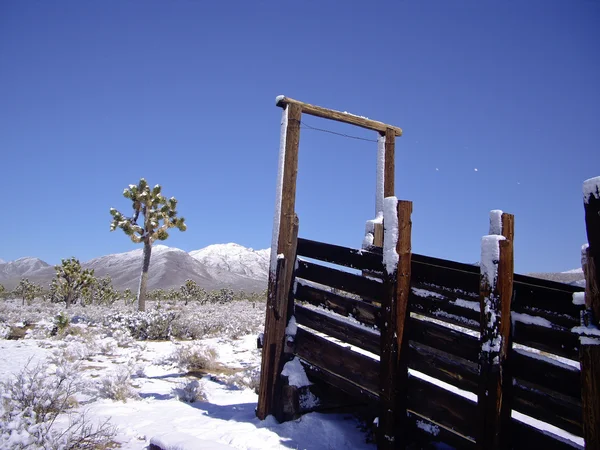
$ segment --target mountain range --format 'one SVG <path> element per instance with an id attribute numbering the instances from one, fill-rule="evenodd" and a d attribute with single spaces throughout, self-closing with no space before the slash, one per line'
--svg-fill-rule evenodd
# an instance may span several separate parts
<path id="1" fill-rule="evenodd" d="M 202 249 L 189 252 L 163 245 L 154 245 L 152 251 L 148 284 L 148 289 L 179 287 L 188 279 L 196 280 L 197 284 L 207 290 L 219 289 L 224 287 L 251 292 L 263 291 L 266 287 L 270 255 L 270 249 L 255 250 L 233 243 L 211 245 Z M 142 262 L 142 248 L 127 252 L 102 256 L 83 263 L 82 267 L 93 269 L 96 277 L 110 275 L 114 286 L 118 289 L 127 289 L 137 290 Z M 7 289 L 13 289 L 21 278 L 27 278 L 32 282 L 47 286 L 55 275 L 54 266 L 34 257 L 27 257 L 7 262 L 0 260 L 0 282 Z"/>

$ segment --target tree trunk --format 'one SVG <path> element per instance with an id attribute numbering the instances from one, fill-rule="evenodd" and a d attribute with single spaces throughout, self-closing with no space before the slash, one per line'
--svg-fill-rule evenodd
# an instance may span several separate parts
<path id="1" fill-rule="evenodd" d="M 143 258 L 143 262 L 138 293 L 138 311 L 145 311 L 145 304 L 147 285 L 148 273 L 150 261 L 151 253 L 151 243 L 149 239 L 144 240 Z"/>
<path id="2" fill-rule="evenodd" d="M 64 306 L 68 309 L 72 302 L 72 298 L 73 294 L 70 288 L 65 299 L 66 306 Z"/>

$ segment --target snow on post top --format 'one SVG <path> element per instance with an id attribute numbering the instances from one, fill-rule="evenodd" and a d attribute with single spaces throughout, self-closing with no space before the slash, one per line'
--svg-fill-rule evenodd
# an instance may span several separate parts
<path id="1" fill-rule="evenodd" d="M 593 195 L 596 199 L 600 199 L 600 177 L 595 177 L 584 181 L 583 186 L 583 194 L 584 202 L 587 204 Z"/>
<path id="2" fill-rule="evenodd" d="M 276 103 L 275 101 L 276 106 L 279 106 L 279 103 L 286 97 L 283 95 L 278 95 L 276 98 Z"/>
<path id="3" fill-rule="evenodd" d="M 505 236 L 495 235 L 488 235 L 482 237 L 480 268 L 482 275 L 486 277 L 489 286 L 494 286 L 497 279 L 498 264 L 500 257 L 500 241 L 505 240 Z"/>
<path id="4" fill-rule="evenodd" d="M 502 218 L 503 210 L 491 210 L 490 213 L 490 220 L 489 235 L 502 235 Z"/>
<path id="5" fill-rule="evenodd" d="M 397 207 L 398 201 L 396 197 L 388 197 L 384 199 L 383 205 L 384 227 L 384 237 L 383 260 L 387 273 L 390 275 L 396 271 L 399 259 L 399 256 L 397 252 L 397 245 L 399 232 L 398 227 L 398 216 Z"/>

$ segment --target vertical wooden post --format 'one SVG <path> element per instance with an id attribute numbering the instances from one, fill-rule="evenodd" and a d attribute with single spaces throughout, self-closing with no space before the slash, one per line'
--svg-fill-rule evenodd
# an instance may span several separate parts
<path id="1" fill-rule="evenodd" d="M 511 408 L 510 394 L 512 381 L 507 360 L 511 344 L 511 323 L 510 312 L 513 289 L 514 260 L 513 253 L 514 227 L 514 217 L 509 214 L 501 214 L 501 231 L 497 224 L 491 223 L 490 229 L 494 232 L 501 232 L 503 236 L 487 235 L 482 240 L 481 278 L 480 289 L 481 330 L 480 381 L 478 396 L 478 403 L 480 426 L 480 435 L 477 440 L 478 448 L 485 449 L 498 449 L 502 447 L 508 448 L 510 441 L 509 434 L 510 430 Z M 497 246 L 498 255 L 493 255 L 495 246 Z"/>
<path id="2" fill-rule="evenodd" d="M 280 388 L 279 375 L 282 369 L 282 359 L 288 315 L 288 297 L 294 264 L 297 227 L 297 219 L 295 211 L 296 186 L 298 163 L 298 155 L 300 131 L 301 107 L 296 104 L 288 104 L 287 109 L 287 126 L 285 130 L 284 157 L 281 178 L 280 209 L 279 220 L 275 222 L 275 227 L 279 226 L 279 230 L 273 230 L 277 235 L 277 255 L 283 255 L 276 259 L 272 258 L 268 284 L 268 293 L 262 356 L 258 404 L 256 413 L 259 419 L 263 420 L 275 411 L 277 400 L 277 392 Z M 285 262 L 282 268 L 282 262 L 278 263 L 282 258 Z"/>
<path id="3" fill-rule="evenodd" d="M 395 245 L 395 250 L 398 255 L 398 264 L 391 272 L 384 270 L 385 297 L 383 306 L 381 338 L 380 377 L 380 407 L 378 449 L 404 448 L 406 444 L 406 388 L 408 373 L 406 361 L 406 349 L 408 344 L 405 329 L 408 316 L 408 300 L 410 287 L 411 269 L 411 224 L 412 202 L 400 200 L 397 204 L 397 241 Z M 393 238 L 394 233 L 386 231 L 395 225 L 384 216 L 384 257 L 389 250 L 388 246 L 394 244 L 387 241 Z M 397 200 L 394 198 L 386 198 L 386 202 Z"/>
<path id="4" fill-rule="evenodd" d="M 600 450 L 600 338 L 594 334 L 599 330 L 600 312 L 600 176 L 584 182 L 584 203 L 586 230 L 589 246 L 584 251 L 583 268 L 586 279 L 585 304 L 589 320 L 585 325 L 590 328 L 590 336 L 583 335 L 581 339 L 580 354 L 582 389 L 582 399 L 583 427 L 586 450 Z"/>
<path id="5" fill-rule="evenodd" d="M 395 131 L 387 127 L 385 134 L 385 159 L 384 182 L 384 198 L 395 196 Z"/>

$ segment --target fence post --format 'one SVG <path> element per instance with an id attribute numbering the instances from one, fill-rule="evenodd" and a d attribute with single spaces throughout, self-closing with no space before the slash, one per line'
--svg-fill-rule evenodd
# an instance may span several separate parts
<path id="1" fill-rule="evenodd" d="M 482 237 L 482 242 L 480 294 L 481 327 L 480 382 L 478 396 L 478 403 L 480 426 L 480 435 L 477 440 L 478 448 L 487 449 L 508 448 L 510 441 L 511 404 L 510 395 L 512 380 L 510 374 L 510 367 L 507 360 L 511 345 L 511 319 L 510 312 L 513 289 L 514 260 L 513 251 L 514 229 L 514 216 L 493 210 L 490 215 L 490 235 Z"/>
<path id="2" fill-rule="evenodd" d="M 278 392 L 281 388 L 279 378 L 283 365 L 283 354 L 285 339 L 285 330 L 288 320 L 288 299 L 295 259 L 295 247 L 297 242 L 298 219 L 295 213 L 296 186 L 300 130 L 301 108 L 298 104 L 289 104 L 284 108 L 280 149 L 280 167 L 278 177 L 278 186 L 273 234 L 272 251 L 268 283 L 267 303 L 263 343 L 258 403 L 256 413 L 259 419 L 263 420 L 275 411 L 278 401 Z M 283 259 L 284 263 L 279 262 Z"/>
<path id="3" fill-rule="evenodd" d="M 378 435 L 378 449 L 406 448 L 406 388 L 408 373 L 406 358 L 407 339 L 405 333 L 405 326 L 408 315 L 408 302 L 411 272 L 411 223 L 412 201 L 399 201 L 394 197 L 389 197 L 384 200 L 384 237 L 383 248 L 385 297 L 382 306 L 381 348 L 380 365 L 380 411 Z"/>
<path id="4" fill-rule="evenodd" d="M 586 280 L 585 298 L 586 318 L 581 336 L 580 357 L 581 368 L 583 428 L 586 450 L 600 450 L 600 332 L 599 328 L 600 312 L 600 176 L 585 181 L 583 186 L 585 219 L 588 242 L 588 247 L 582 250 L 582 265 Z"/>

